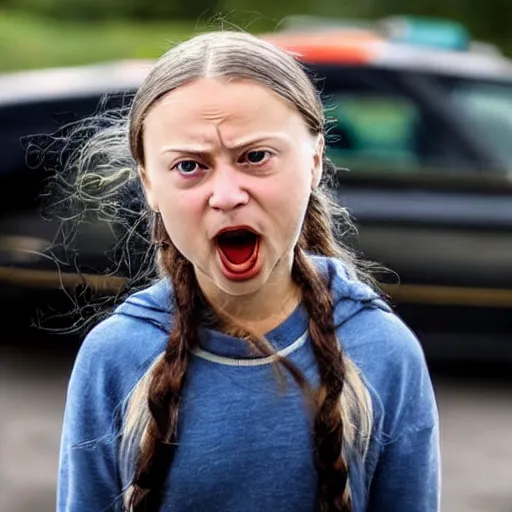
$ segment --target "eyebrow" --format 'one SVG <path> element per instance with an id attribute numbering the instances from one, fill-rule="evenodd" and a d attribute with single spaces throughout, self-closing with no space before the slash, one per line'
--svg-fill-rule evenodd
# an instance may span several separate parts
<path id="1" fill-rule="evenodd" d="M 279 133 L 266 133 L 237 140 L 234 144 L 231 145 L 227 148 L 234 151 L 271 139 L 289 140 L 290 138 Z M 209 153 L 212 149 L 211 145 L 192 145 L 188 146 L 182 146 L 178 147 L 171 146 L 167 146 L 162 149 L 162 153 L 174 152 L 181 153 L 186 153 L 201 156 Z"/>
<path id="2" fill-rule="evenodd" d="M 196 155 L 201 156 L 207 154 L 210 150 L 212 146 L 191 146 L 185 147 L 187 146 L 177 147 L 167 147 L 167 146 L 162 149 L 162 154 L 171 153 L 183 153 Z"/>

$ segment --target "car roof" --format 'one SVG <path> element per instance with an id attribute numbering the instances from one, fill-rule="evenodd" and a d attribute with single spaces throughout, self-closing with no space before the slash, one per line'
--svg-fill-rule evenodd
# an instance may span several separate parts
<path id="1" fill-rule="evenodd" d="M 134 59 L 77 66 L 29 70 L 0 74 L 0 105 L 42 101 L 47 100 L 94 96 L 112 92 L 119 92 L 132 91 L 139 87 L 154 63 L 153 60 Z"/>
<path id="2" fill-rule="evenodd" d="M 354 28 L 340 30 L 275 32 L 259 36 L 292 53 L 307 64 L 369 66 L 408 71 L 419 71 L 485 79 L 512 80 L 512 61 L 499 53 L 476 51 L 449 51 L 392 42 L 370 30 Z M 83 97 L 100 96 L 109 93 L 131 92 L 138 88 L 154 64 L 154 60 L 132 59 L 78 66 L 23 71 L 0 74 L 0 106 Z"/>
<path id="3" fill-rule="evenodd" d="M 476 43 L 468 51 L 450 50 L 391 41 L 375 32 L 363 28 L 333 29 L 320 30 L 288 31 L 265 34 L 263 38 L 289 51 L 305 62 L 312 64 L 355 65 L 383 67 L 393 69 L 440 73 L 458 76 L 481 78 L 512 79 L 512 61 L 494 49 L 482 43 Z"/>

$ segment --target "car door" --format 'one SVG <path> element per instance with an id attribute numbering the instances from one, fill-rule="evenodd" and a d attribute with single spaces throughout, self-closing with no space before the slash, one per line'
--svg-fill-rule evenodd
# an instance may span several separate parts
<path id="1" fill-rule="evenodd" d="M 70 199 L 65 197 L 59 197 L 56 188 L 49 189 L 49 183 L 62 169 L 62 164 L 65 160 L 65 153 L 62 141 L 67 129 L 74 123 L 94 114 L 100 109 L 108 109 L 126 106 L 130 100 L 130 93 L 108 95 L 108 102 L 100 92 L 88 93 L 78 90 L 67 94 L 40 98 L 34 96 L 0 104 L 0 149 L 3 156 L 0 165 L 0 275 L 14 282 L 17 269 L 30 269 L 56 271 L 77 271 L 74 257 L 65 257 L 65 250 L 70 249 L 70 254 L 78 253 L 84 263 L 83 272 L 96 266 L 97 271 L 105 270 L 108 262 L 104 253 L 113 247 L 111 228 L 99 224 L 82 223 L 76 236 L 63 241 L 60 221 L 46 209 L 58 201 Z M 43 253 L 49 249 L 57 254 L 54 259 Z M 20 272 L 21 277 L 27 273 Z"/>
<path id="2" fill-rule="evenodd" d="M 329 153 L 337 165 L 351 170 L 338 172 L 335 180 L 337 200 L 352 212 L 359 232 L 358 247 L 366 258 L 382 263 L 394 272 L 381 277 L 389 282 L 400 281 L 400 286 L 386 286 L 399 311 L 421 336 L 432 352 L 461 358 L 504 353 L 512 357 L 512 344 L 508 343 L 512 322 L 512 189 L 504 173 L 492 172 L 493 161 L 469 138 L 470 130 L 460 130 L 461 117 L 456 114 L 445 115 L 431 105 L 444 105 L 449 112 L 449 100 L 426 83 L 415 89 L 418 80 L 408 81 L 390 71 L 380 73 L 375 70 L 351 68 L 346 73 L 340 68 L 335 75 L 326 73 L 323 92 L 328 114 L 333 119 Z"/>

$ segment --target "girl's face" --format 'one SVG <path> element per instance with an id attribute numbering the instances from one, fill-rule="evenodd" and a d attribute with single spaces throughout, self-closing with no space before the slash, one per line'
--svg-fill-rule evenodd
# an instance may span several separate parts
<path id="1" fill-rule="evenodd" d="M 300 233 L 311 191 L 320 181 L 324 138 L 312 135 L 298 111 L 269 89 L 253 81 L 231 81 L 209 78 L 202 78 L 167 94 L 151 108 L 145 120 L 143 139 L 145 162 L 141 175 L 150 207 L 160 213 L 169 236 L 176 248 L 193 264 L 200 286 L 206 291 L 221 291 L 231 295 L 252 294 L 290 277 L 294 249 Z"/>

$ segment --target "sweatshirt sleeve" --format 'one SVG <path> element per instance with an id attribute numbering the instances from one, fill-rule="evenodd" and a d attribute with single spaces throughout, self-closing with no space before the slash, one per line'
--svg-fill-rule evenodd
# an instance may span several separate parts
<path id="1" fill-rule="evenodd" d="M 109 319 L 95 328 L 85 339 L 78 353 L 72 372 L 68 389 L 62 432 L 57 494 L 57 512 L 98 512 L 120 510 L 121 496 L 121 489 L 117 465 L 117 441 L 115 414 L 118 403 L 113 368 L 109 368 L 109 358 L 105 353 L 105 347 L 109 334 Z"/>
<path id="2" fill-rule="evenodd" d="M 440 471 L 439 426 L 438 414 L 434 391 L 422 348 L 416 337 L 398 317 L 388 313 L 383 313 L 385 322 L 381 324 L 380 359 L 383 364 L 379 380 L 380 400 L 384 407 L 381 437 L 381 448 L 371 483 L 369 501 L 369 512 L 438 512 L 440 508 Z"/>
<path id="3" fill-rule="evenodd" d="M 440 510 L 439 495 L 439 465 L 438 432 L 436 425 L 405 433 L 386 445 L 383 450 L 373 479 L 370 496 L 369 512 L 382 512 L 386 511 L 401 512 L 436 512 Z"/>

